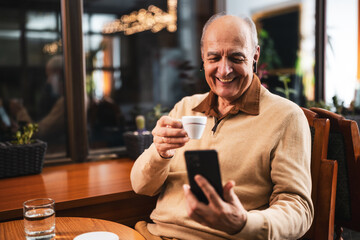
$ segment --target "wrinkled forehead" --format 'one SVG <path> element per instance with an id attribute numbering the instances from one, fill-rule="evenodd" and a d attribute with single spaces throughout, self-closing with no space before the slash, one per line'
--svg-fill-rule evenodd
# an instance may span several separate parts
<path id="1" fill-rule="evenodd" d="M 228 46 L 237 46 L 240 48 L 247 48 L 252 49 L 251 33 L 250 28 L 247 23 L 246 23 L 241 19 L 237 17 L 233 16 L 224 16 L 213 21 L 208 27 L 206 31 L 204 36 L 203 43 L 204 47 L 207 48 L 211 46 L 214 47 L 217 45 L 222 44 Z"/>

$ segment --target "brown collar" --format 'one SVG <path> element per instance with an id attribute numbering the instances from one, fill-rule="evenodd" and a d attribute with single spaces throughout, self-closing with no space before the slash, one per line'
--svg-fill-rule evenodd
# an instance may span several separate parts
<path id="1" fill-rule="evenodd" d="M 236 115 L 241 111 L 248 114 L 253 115 L 259 115 L 260 91 L 261 86 L 259 78 L 254 74 L 253 80 L 248 89 L 238 98 L 233 102 L 234 106 L 224 115 L 220 117 L 220 115 L 217 110 L 217 95 L 211 91 L 210 91 L 208 95 L 199 105 L 192 109 L 194 111 L 201 112 L 208 116 L 212 116 L 217 118 L 220 120 L 224 118 L 229 114 Z"/>

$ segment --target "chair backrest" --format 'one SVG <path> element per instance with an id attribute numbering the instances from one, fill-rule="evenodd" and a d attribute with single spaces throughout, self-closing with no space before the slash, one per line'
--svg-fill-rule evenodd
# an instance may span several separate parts
<path id="1" fill-rule="evenodd" d="M 357 186 L 360 182 L 360 144 L 359 129 L 357 123 L 352 120 L 346 119 L 342 116 L 320 108 L 311 108 L 311 110 L 317 113 L 322 118 L 329 118 L 331 127 L 330 128 L 329 144 L 327 158 L 337 160 L 339 165 L 339 171 L 338 175 L 335 214 L 335 222 L 337 226 L 346 227 L 356 231 L 360 231 L 360 188 Z"/>
<path id="2" fill-rule="evenodd" d="M 330 121 L 327 119 L 322 119 L 315 113 L 306 108 L 302 108 L 307 118 L 310 127 L 312 140 L 311 165 L 312 187 L 312 198 L 314 206 L 314 219 L 311 227 L 305 235 L 300 239 L 325 239 L 332 240 L 334 235 L 335 196 L 336 192 L 337 162 L 332 160 L 327 160 L 326 156 L 328 148 L 328 142 L 330 125 Z"/>

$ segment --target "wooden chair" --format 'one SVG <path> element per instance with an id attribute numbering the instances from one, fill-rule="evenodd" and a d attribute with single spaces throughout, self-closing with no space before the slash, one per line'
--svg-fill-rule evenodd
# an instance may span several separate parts
<path id="1" fill-rule="evenodd" d="M 328 142 L 330 125 L 330 121 L 327 119 L 320 119 L 317 114 L 305 108 L 302 108 L 307 118 L 310 127 L 312 140 L 311 165 L 312 187 L 312 198 L 314 206 L 314 219 L 311 227 L 305 235 L 300 239 L 312 239 L 333 240 L 334 232 L 335 199 L 336 195 L 337 165 L 337 161 L 326 159 L 326 156 L 328 148 Z"/>
<path id="2" fill-rule="evenodd" d="M 346 119 L 342 116 L 320 108 L 311 108 L 311 110 L 317 113 L 322 118 L 328 118 L 330 121 L 330 131 L 329 144 L 327 158 L 336 159 L 339 165 L 339 171 L 337 183 L 337 192 L 335 212 L 335 220 L 337 236 L 337 239 L 341 239 L 342 226 L 355 231 L 360 231 L 360 189 L 358 185 L 360 182 L 360 144 L 359 129 L 357 124 L 355 121 Z"/>

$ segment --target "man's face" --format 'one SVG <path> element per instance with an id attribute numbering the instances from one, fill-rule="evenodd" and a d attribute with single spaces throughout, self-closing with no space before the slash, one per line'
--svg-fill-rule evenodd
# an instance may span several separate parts
<path id="1" fill-rule="evenodd" d="M 204 67 L 206 80 L 212 91 L 222 99 L 231 102 L 237 98 L 249 87 L 253 77 L 253 62 L 258 60 L 259 54 L 259 48 L 255 48 L 251 40 L 251 34 L 249 26 L 242 20 L 233 16 L 223 16 L 213 21 L 208 27 L 205 33 L 203 41 L 202 56 L 204 63 Z"/>

